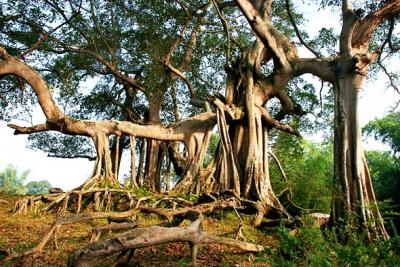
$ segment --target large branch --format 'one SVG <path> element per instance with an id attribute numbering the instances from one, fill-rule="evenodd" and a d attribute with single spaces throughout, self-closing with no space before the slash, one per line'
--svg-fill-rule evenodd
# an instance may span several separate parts
<path id="1" fill-rule="evenodd" d="M 322 80 L 333 83 L 335 75 L 333 66 L 335 58 L 324 58 L 320 59 L 316 58 L 302 58 L 297 60 L 296 59 L 294 70 L 294 76 L 300 76 L 307 73 L 312 74 L 316 76 Z"/>
<path id="2" fill-rule="evenodd" d="M 0 62 L 0 77 L 8 75 L 14 75 L 19 77 L 27 82 L 33 89 L 38 99 L 39 104 L 48 120 L 57 120 L 65 116 L 59 108 L 54 101 L 45 81 L 41 77 L 35 70 L 30 67 L 14 57 L 8 54 L 4 48 L 0 46 L 0 58 L 4 58 Z"/>
<path id="3" fill-rule="evenodd" d="M 15 75 L 23 79 L 30 84 L 38 98 L 39 103 L 47 119 L 46 124 L 32 127 L 22 127 L 15 125 L 10 125 L 10 127 L 16 130 L 15 134 L 26 134 L 48 130 L 53 130 L 72 135 L 80 135 L 93 137 L 100 133 L 108 135 L 112 134 L 119 135 L 129 135 L 146 138 L 168 141 L 178 141 L 189 142 L 193 132 L 204 132 L 209 128 L 214 126 L 216 122 L 216 115 L 210 112 L 200 114 L 177 124 L 171 124 L 168 128 L 161 125 L 140 125 L 125 121 L 120 121 L 106 120 L 102 121 L 90 120 L 81 120 L 65 116 L 54 101 L 46 83 L 38 73 L 21 61 L 8 54 L 5 49 L 0 47 L 0 56 L 4 59 L 0 61 L 0 76 Z"/>
<path id="4" fill-rule="evenodd" d="M 391 18 L 399 14 L 400 12 L 400 1 L 396 0 L 389 0 L 383 7 L 376 11 L 368 15 L 362 20 L 357 22 L 354 31 L 352 38 L 352 46 L 355 48 L 363 48 L 367 49 L 368 47 L 371 36 L 375 30 L 382 22 Z"/>
<path id="5" fill-rule="evenodd" d="M 344 59 L 348 59 L 351 58 L 352 54 L 352 41 L 351 41 L 357 17 L 352 9 L 351 1 L 349 0 L 342 0 L 342 11 L 343 23 L 341 31 L 339 44 L 340 48 L 340 52 Z"/>
<path id="6" fill-rule="evenodd" d="M 263 43 L 267 47 L 272 51 L 272 54 L 275 60 L 279 63 L 280 67 L 285 68 L 290 68 L 290 65 L 283 50 L 278 47 L 280 45 L 271 33 L 270 34 L 269 28 L 270 28 L 266 21 L 264 21 L 260 14 L 249 0 L 236 0 L 236 2 L 252 28 Z"/>
<path id="7" fill-rule="evenodd" d="M 7 126 L 15 130 L 14 133 L 14 135 L 24 134 L 28 134 L 41 132 L 48 131 L 51 129 L 48 124 L 42 124 L 36 125 L 29 127 L 23 127 L 13 124 L 8 124 Z"/>

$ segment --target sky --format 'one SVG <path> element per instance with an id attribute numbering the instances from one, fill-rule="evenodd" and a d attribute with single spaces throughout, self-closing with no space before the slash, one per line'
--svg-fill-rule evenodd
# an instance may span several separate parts
<path id="1" fill-rule="evenodd" d="M 60 187 L 66 190 L 70 190 L 80 185 L 88 178 L 92 171 L 94 163 L 84 159 L 70 159 L 48 158 L 44 152 L 31 150 L 26 148 L 27 136 L 23 135 L 13 135 L 13 130 L 7 127 L 5 122 L 0 122 L 0 171 L 10 164 L 13 164 L 21 173 L 25 170 L 31 170 L 26 182 L 33 181 L 46 180 L 50 182 L 53 187 Z M 360 105 L 360 122 L 362 126 L 372 119 L 383 117 L 389 110 L 391 105 L 400 98 L 398 94 L 392 89 L 387 87 L 387 78 L 382 75 L 377 77 L 376 82 L 367 82 L 362 95 Z M 304 15 L 308 20 L 307 29 L 313 36 L 322 27 L 335 27 L 335 23 L 340 23 L 336 16 L 329 11 L 317 10 L 313 5 L 304 10 Z M 370 138 L 364 143 L 364 147 L 369 150 L 376 149 L 388 149 L 388 147 L 379 142 L 373 140 Z M 129 167 L 129 158 L 125 156 L 122 163 L 122 169 L 121 173 L 126 173 Z M 35 123 L 44 123 L 44 116 L 36 111 L 33 118 Z M 309 137 L 304 137 L 312 139 L 315 137 Z"/>

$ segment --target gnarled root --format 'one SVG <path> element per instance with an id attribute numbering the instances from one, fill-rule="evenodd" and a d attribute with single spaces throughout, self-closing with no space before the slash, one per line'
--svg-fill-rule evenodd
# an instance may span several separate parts
<path id="1" fill-rule="evenodd" d="M 57 231 L 62 225 L 78 223 L 98 219 L 106 219 L 113 222 L 120 221 L 131 223 L 114 227 L 117 228 L 123 227 L 130 228 L 128 227 L 134 228 L 135 225 L 125 219 L 130 218 L 135 216 L 139 213 L 150 213 L 155 214 L 162 218 L 172 221 L 175 218 L 193 218 L 193 215 L 201 213 L 209 213 L 217 209 L 227 209 L 235 207 L 239 204 L 235 199 L 221 199 L 214 202 L 201 204 L 191 207 L 190 208 L 186 202 L 183 207 L 166 209 L 154 208 L 148 205 L 147 200 L 151 199 L 151 197 L 145 197 L 139 199 L 136 204 L 136 207 L 122 212 L 95 212 L 87 214 L 75 214 L 65 217 L 58 217 L 44 235 L 42 241 L 35 247 L 29 250 L 19 254 L 15 253 L 7 256 L 5 260 L 9 260 L 34 254 L 41 253 L 46 245 L 56 233 Z M 94 230 L 97 234 L 105 229 L 100 228 L 98 230 Z M 57 236 L 55 236 L 54 243 L 56 246 Z M 107 226 L 106 229 L 111 228 L 115 226 Z M 96 235 L 91 239 L 97 240 Z"/>
<path id="2" fill-rule="evenodd" d="M 74 191 L 35 196 L 28 196 L 20 199 L 16 202 L 12 211 L 13 215 L 25 215 L 29 212 L 33 212 L 35 214 L 56 213 L 60 216 L 63 216 L 68 211 L 76 213 L 80 213 L 84 207 L 93 206 L 92 209 L 96 211 L 110 211 L 113 205 L 117 203 L 122 199 L 127 201 L 131 204 L 135 201 L 128 190 L 120 189 L 93 189 L 85 191 Z"/>
<path id="3" fill-rule="evenodd" d="M 191 249 L 192 262 L 195 263 L 199 247 L 203 244 L 216 243 L 238 248 L 250 252 L 258 252 L 264 250 L 263 246 L 240 241 L 234 239 L 219 237 L 211 235 L 206 232 L 201 230 L 201 216 L 188 227 L 175 227 L 169 228 L 157 226 L 153 226 L 145 228 L 137 228 L 115 237 L 109 239 L 88 244 L 87 246 L 72 253 L 68 259 L 68 266 L 92 266 L 97 261 L 111 255 L 128 250 L 156 245 L 177 242 L 189 242 Z"/>

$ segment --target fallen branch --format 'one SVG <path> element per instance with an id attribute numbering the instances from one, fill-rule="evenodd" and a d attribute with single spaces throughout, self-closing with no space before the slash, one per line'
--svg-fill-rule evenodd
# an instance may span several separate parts
<path id="1" fill-rule="evenodd" d="M 132 229 L 138 227 L 138 223 L 133 223 L 126 222 L 122 223 L 113 223 L 106 225 L 99 226 L 93 229 L 92 234 L 90 241 L 91 243 L 99 240 L 102 233 L 102 232 L 107 231 L 114 231 L 121 230 Z"/>
<path id="2" fill-rule="evenodd" d="M 88 214 L 75 214 L 65 217 L 61 217 L 57 218 L 46 232 L 41 242 L 33 248 L 27 251 L 20 253 L 14 253 L 7 256 L 4 260 L 5 261 L 34 254 L 41 253 L 46 245 L 51 239 L 59 228 L 63 225 L 78 223 L 98 219 L 106 219 L 114 221 L 124 218 L 127 218 L 135 216 L 140 212 L 147 213 L 152 213 L 171 221 L 175 216 L 191 218 L 191 215 L 211 212 L 216 209 L 221 209 L 236 207 L 238 202 L 234 199 L 229 199 L 227 200 L 218 200 L 215 202 L 202 204 L 191 207 L 185 207 L 177 209 L 160 209 L 144 206 L 122 212 L 95 212 Z"/>
<path id="3" fill-rule="evenodd" d="M 114 254 L 132 249 L 141 248 L 156 245 L 178 242 L 189 242 L 191 249 L 191 255 L 193 263 L 195 263 L 199 248 L 202 244 L 217 243 L 237 248 L 249 252 L 259 252 L 264 250 L 263 246 L 228 238 L 225 238 L 211 235 L 206 232 L 201 230 L 201 216 L 188 227 L 175 227 L 169 228 L 157 226 L 153 226 L 145 228 L 137 228 L 116 237 L 88 244 L 87 246 L 74 252 L 69 256 L 67 266 L 93 266 L 97 261 Z"/>

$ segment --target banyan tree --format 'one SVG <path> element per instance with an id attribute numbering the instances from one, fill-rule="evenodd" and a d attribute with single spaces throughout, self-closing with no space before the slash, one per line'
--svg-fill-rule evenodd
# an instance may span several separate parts
<path id="1" fill-rule="evenodd" d="M 0 75 L 5 93 L 1 95 L 4 106 L 17 95 L 11 88 L 20 87 L 25 90 L 24 82 L 34 91 L 31 97 L 37 101 L 46 118 L 43 124 L 29 126 L 9 125 L 18 134 L 42 133 L 31 139 L 35 142 L 53 137 L 46 132 L 52 131 L 77 138 L 81 136 L 88 137 L 93 141 L 96 154 L 93 173 L 78 189 L 117 188 L 121 186 L 117 176 L 124 148 L 131 149 L 131 174 L 128 185 L 132 188 L 143 186 L 159 192 L 173 185 L 171 190 L 191 193 L 228 191 L 238 197 L 261 203 L 264 213 L 273 210 L 289 216 L 273 192 L 269 172 L 269 134 L 274 129 L 299 136 L 298 130 L 289 125 L 290 118 L 303 116 L 308 112 L 294 98 L 297 91 L 290 84 L 303 75 L 310 74 L 331 85 L 334 93 L 335 178 L 331 220 L 333 225 L 351 221 L 352 215 L 357 213 L 359 225 L 375 235 L 386 235 L 376 202 L 363 150 L 358 115 L 359 96 L 369 65 L 376 60 L 391 41 L 386 41 L 379 50 L 369 48 L 374 33 L 384 23 L 390 22 L 393 27 L 400 8 L 400 1 L 393 0 L 370 4 L 365 15 L 354 9 L 349 0 L 341 1 L 342 21 L 338 52 L 327 55 L 325 47 L 307 43 L 297 25 L 304 18 L 293 10 L 290 1 L 250 0 L 222 1 L 217 0 L 175 1 L 58 1 L 47 0 L 31 3 L 19 2 L 1 9 L 2 27 Z M 52 142 L 59 145 L 56 150 L 43 143 L 41 148 L 54 156 L 94 158 L 87 151 L 67 150 L 58 142 Z M 204 160 L 213 131 L 219 133 L 219 142 L 211 163 L 205 166 Z M 297 50 L 300 45 L 311 52 L 312 57 L 305 57 Z M 179 179 L 173 184 L 170 180 L 171 166 Z M 88 83 L 96 85 L 90 90 L 80 90 Z M 392 28 L 385 36 L 390 39 L 393 32 Z"/>

